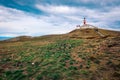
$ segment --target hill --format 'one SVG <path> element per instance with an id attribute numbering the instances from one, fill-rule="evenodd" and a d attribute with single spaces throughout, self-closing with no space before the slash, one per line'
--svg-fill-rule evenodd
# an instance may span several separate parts
<path id="1" fill-rule="evenodd" d="M 23 41 L 32 39 L 32 37 L 30 36 L 20 36 L 18 37 L 12 38 L 4 40 L 2 41 L 5 42 L 12 42 L 19 41 Z"/>
<path id="2" fill-rule="evenodd" d="M 120 32 L 118 31 L 114 31 L 102 29 L 101 29 L 87 28 L 85 29 L 76 29 L 72 31 L 69 33 L 67 34 L 72 38 L 81 38 L 86 39 L 99 38 L 112 37 L 116 37 L 120 35 Z"/>
<path id="3" fill-rule="evenodd" d="M 0 41 L 12 38 L 13 37 L 6 37 L 0 36 Z"/>
<path id="4" fill-rule="evenodd" d="M 120 78 L 120 32 L 118 31 L 114 31 L 99 29 L 97 31 L 94 29 L 76 29 L 66 34 L 58 35 L 49 35 L 45 36 L 28 38 L 24 37 L 16 37 L 19 39 L 15 40 L 9 40 L 4 42 L 4 41 L 0 42 L 0 80 L 119 80 Z"/>
<path id="5" fill-rule="evenodd" d="M 52 39 L 53 40 L 58 39 L 62 38 L 60 39 L 71 38 L 86 39 L 102 38 L 105 38 L 116 37 L 120 35 L 120 32 L 119 31 L 115 31 L 102 29 L 97 29 L 97 31 L 93 28 L 87 28 L 83 29 L 76 29 L 66 34 L 56 35 L 48 35 L 37 37 L 25 36 L 21 36 L 13 38 L 8 39 L 1 42 L 12 42 L 23 41 L 38 40 L 51 40 Z"/>

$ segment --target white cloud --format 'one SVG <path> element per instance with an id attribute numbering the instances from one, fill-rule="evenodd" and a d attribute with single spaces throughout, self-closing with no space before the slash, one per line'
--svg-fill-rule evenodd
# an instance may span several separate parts
<path id="1" fill-rule="evenodd" d="M 119 21 L 120 21 L 120 15 L 119 15 L 120 13 L 119 8 L 120 10 L 120 6 L 114 7 L 109 7 L 105 8 L 105 11 L 103 7 L 102 10 L 100 9 L 91 9 L 84 7 L 75 7 L 65 6 L 59 5 L 61 6 L 47 5 L 48 6 L 44 5 L 36 5 L 37 8 L 45 12 L 45 13 L 58 15 L 59 16 L 65 19 L 66 20 L 71 22 L 71 20 L 73 24 L 81 24 L 83 17 L 87 17 L 89 22 L 90 23 L 91 23 L 97 26 L 100 26 L 101 28 L 105 28 L 105 25 L 107 29 L 109 26 L 109 30 L 111 26 L 111 30 L 112 29 L 114 29 L 114 27 L 112 28 L 111 25 L 114 25 L 114 22 Z M 115 30 L 120 30 L 120 28 L 118 29 Z M 95 20 L 95 24 L 94 22 Z"/>
<path id="2" fill-rule="evenodd" d="M 41 5 L 37 4 L 36 7 L 37 8 L 45 12 L 48 12 L 54 14 L 54 13 L 56 14 L 60 13 L 58 14 L 69 14 L 76 13 L 77 12 L 76 8 L 66 6 L 62 6 L 48 5 Z"/>
<path id="3" fill-rule="evenodd" d="M 120 3 L 120 0 L 76 0 L 76 2 L 91 3 L 98 4 L 98 5 L 105 6 L 109 4 L 113 5 L 117 3 Z"/>
<path id="4" fill-rule="evenodd" d="M 120 10 L 119 12 L 120 6 L 111 8 L 112 7 L 107 8 L 107 10 L 105 11 L 103 11 L 95 9 L 89 9 L 85 7 L 75 7 L 65 6 L 59 5 L 61 6 L 51 5 L 38 5 L 37 3 L 36 7 L 44 12 L 48 16 L 44 15 L 35 15 L 11 8 L 7 8 L 7 7 L 0 6 L 0 36 L 16 36 L 25 35 L 36 36 L 50 34 L 56 34 L 65 33 L 70 31 L 74 29 L 77 24 L 82 24 L 82 21 L 83 17 L 87 17 L 87 19 L 88 23 L 92 24 L 96 26 L 98 26 L 102 28 L 112 29 L 116 30 L 120 30 L 120 28 L 115 28 L 110 26 L 113 25 L 115 25 L 114 22 L 119 21 L 120 21 Z"/>
<path id="5" fill-rule="evenodd" d="M 61 22 L 62 18 L 57 17 L 53 15 L 45 16 L 38 16 L 29 14 L 22 11 L 10 8 L 5 8 L 7 7 L 0 6 L 0 15 L 1 13 L 0 18 L 0 36 L 15 36 L 26 35 L 37 36 L 49 34 L 59 34 L 69 32 L 67 31 L 71 30 L 71 25 L 66 21 L 67 22 L 62 22 L 62 20 Z M 59 22 L 56 22 L 57 21 Z M 67 27 L 68 26 L 70 27 Z"/>

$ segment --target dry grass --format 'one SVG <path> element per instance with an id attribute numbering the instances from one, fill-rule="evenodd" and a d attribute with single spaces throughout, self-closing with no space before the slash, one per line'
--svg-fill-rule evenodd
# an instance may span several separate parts
<path id="1" fill-rule="evenodd" d="M 0 42 L 0 80 L 6 80 L 11 79 L 11 80 L 15 79 L 26 80 L 41 80 L 39 79 L 46 80 L 96 80 L 120 80 L 120 75 L 119 77 L 120 71 L 120 34 L 119 32 L 104 30 L 100 29 L 99 31 L 105 35 L 107 35 L 107 37 L 106 38 L 102 38 L 92 30 L 90 29 L 86 29 L 88 30 L 75 30 L 67 34 L 63 35 L 51 35 L 39 37 L 37 37 L 30 39 L 21 39 L 17 41 L 13 42 L 15 41 Z M 18 75 L 22 75 L 20 76 L 18 78 Z"/>

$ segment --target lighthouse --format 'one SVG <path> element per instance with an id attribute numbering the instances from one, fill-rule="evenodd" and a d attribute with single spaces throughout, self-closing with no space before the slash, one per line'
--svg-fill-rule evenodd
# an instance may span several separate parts
<path id="1" fill-rule="evenodd" d="M 87 23 L 85 16 L 83 20 L 83 25 L 80 26 L 80 29 L 93 28 L 98 28 L 94 26 Z"/>
<path id="2" fill-rule="evenodd" d="M 86 18 L 84 18 L 83 23 L 85 26 L 86 22 Z"/>

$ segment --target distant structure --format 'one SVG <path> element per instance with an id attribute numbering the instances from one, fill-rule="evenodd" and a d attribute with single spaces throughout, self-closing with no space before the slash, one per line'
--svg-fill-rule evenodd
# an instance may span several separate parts
<path id="1" fill-rule="evenodd" d="M 76 25 L 76 28 L 79 29 L 80 27 L 80 25 Z"/>
<path id="2" fill-rule="evenodd" d="M 94 25 L 87 24 L 86 18 L 84 18 L 83 23 L 83 25 L 82 26 L 78 25 L 76 26 L 78 30 L 79 29 L 87 29 L 91 28 L 95 30 L 94 31 L 102 37 L 106 37 L 100 32 L 99 31 L 98 27 L 92 26 Z"/>
<path id="3" fill-rule="evenodd" d="M 86 24 L 86 20 L 85 17 L 83 21 L 84 25 Z"/>
<path id="4" fill-rule="evenodd" d="M 80 25 L 75 26 L 78 28 L 76 29 L 82 29 L 89 28 L 93 28 L 97 29 L 98 28 L 92 25 L 88 24 L 87 23 L 86 18 L 84 18 L 83 23 L 84 24 L 80 26 Z"/>

